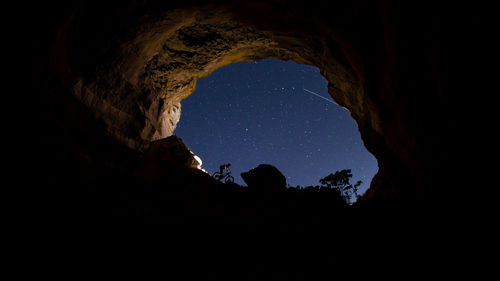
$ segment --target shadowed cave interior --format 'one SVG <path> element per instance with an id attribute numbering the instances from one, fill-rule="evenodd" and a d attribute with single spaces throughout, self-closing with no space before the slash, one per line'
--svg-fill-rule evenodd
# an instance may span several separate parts
<path id="1" fill-rule="evenodd" d="M 76 1 L 49 12 L 55 15 L 40 27 L 38 69 L 35 79 L 40 94 L 39 121 L 41 127 L 39 159 L 51 159 L 36 171 L 49 187 L 47 225 L 56 228 L 74 224 L 86 229 L 120 225 L 143 225 L 162 226 L 160 233 L 178 234 L 178 240 L 149 241 L 149 246 L 178 254 L 172 267 L 199 269 L 209 281 L 233 274 L 244 280 L 313 280 L 313 276 L 355 267 L 350 261 L 362 257 L 372 263 L 403 267 L 409 265 L 401 258 L 419 251 L 431 262 L 434 258 L 426 251 L 425 234 L 415 240 L 430 216 L 440 205 L 458 165 L 456 134 L 457 98 L 447 92 L 445 44 L 432 36 L 438 21 L 422 21 L 422 14 L 439 18 L 425 7 L 407 7 L 383 1 L 334 1 L 327 6 L 321 2 L 307 3 L 291 1 L 191 1 L 171 3 L 167 1 L 126 1 L 122 2 Z M 379 168 L 368 190 L 356 204 L 349 206 L 331 189 L 303 191 L 275 188 L 280 181 L 260 182 L 251 188 L 221 183 L 198 169 L 190 151 L 173 133 L 180 116 L 179 103 L 194 91 L 197 79 L 206 77 L 218 68 L 236 62 L 258 61 L 272 58 L 317 67 L 327 82 L 328 93 L 335 102 L 348 109 L 356 123 L 366 148 L 377 160 Z M 124 249 L 112 240 L 112 256 L 119 255 Z M 227 254 L 222 260 L 212 260 L 210 254 L 215 251 Z"/>

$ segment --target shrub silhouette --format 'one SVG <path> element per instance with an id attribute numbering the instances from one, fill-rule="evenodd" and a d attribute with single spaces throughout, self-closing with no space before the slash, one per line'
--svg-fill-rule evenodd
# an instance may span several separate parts
<path id="1" fill-rule="evenodd" d="M 359 197 L 358 193 L 358 189 L 362 182 L 363 181 L 357 181 L 354 185 L 350 183 L 350 178 L 352 178 L 351 169 L 344 169 L 330 174 L 324 178 L 320 179 L 319 181 L 322 185 L 326 185 L 326 188 L 330 188 L 335 189 L 339 191 L 341 195 L 347 203 L 351 202 L 351 199 L 353 195 L 357 198 Z"/>

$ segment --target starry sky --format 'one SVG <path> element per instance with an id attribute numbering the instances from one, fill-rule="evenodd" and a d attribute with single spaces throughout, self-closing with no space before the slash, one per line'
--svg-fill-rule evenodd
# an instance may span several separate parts
<path id="1" fill-rule="evenodd" d="M 353 176 L 351 183 L 361 180 L 360 193 L 365 191 L 378 168 L 376 159 L 365 148 L 360 137 L 357 125 L 347 110 L 334 103 L 327 92 L 327 82 L 316 67 L 297 64 L 291 61 L 282 61 L 274 59 L 268 59 L 263 61 L 234 63 L 220 68 L 207 77 L 198 80 L 195 92 L 181 102 L 181 117 L 174 134 L 180 137 L 192 151 L 202 159 L 204 169 L 210 173 L 216 172 L 221 164 L 231 163 L 231 169 L 236 183 L 246 185 L 239 174 L 265 163 L 273 165 L 279 169 L 287 179 L 287 183 L 293 186 L 319 185 L 319 180 L 329 174 L 342 169 L 351 169 Z"/>

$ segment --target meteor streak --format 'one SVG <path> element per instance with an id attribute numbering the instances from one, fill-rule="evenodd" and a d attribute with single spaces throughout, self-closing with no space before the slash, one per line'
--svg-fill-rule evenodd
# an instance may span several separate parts
<path id="1" fill-rule="evenodd" d="M 326 98 L 318 94 L 307 89 L 303 88 L 303 90 L 314 95 L 323 99 L 334 104 L 338 105 L 337 103 L 332 100 Z"/>

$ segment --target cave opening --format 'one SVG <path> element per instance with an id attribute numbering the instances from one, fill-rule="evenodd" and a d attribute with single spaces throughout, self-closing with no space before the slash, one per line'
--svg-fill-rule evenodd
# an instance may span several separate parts
<path id="1" fill-rule="evenodd" d="M 236 184 L 246 185 L 240 174 L 262 164 L 270 164 L 277 167 L 285 176 L 289 186 L 313 186 L 319 184 L 319 179 L 342 169 L 351 169 L 354 182 L 362 180 L 359 193 L 363 194 L 369 187 L 371 180 L 378 170 L 376 158 L 367 151 L 363 144 L 357 125 L 346 108 L 340 106 L 332 100 L 328 93 L 327 82 L 317 67 L 276 59 L 267 59 L 258 61 L 233 63 L 219 68 L 207 77 L 198 79 L 195 91 L 181 102 L 180 118 L 174 134 L 182 138 L 188 147 L 203 160 L 203 169 L 210 173 L 215 172 L 221 164 L 230 163 Z"/>
<path id="2" fill-rule="evenodd" d="M 319 179 L 338 169 L 353 169 L 353 180 L 363 180 L 367 198 L 387 198 L 398 192 L 398 186 L 408 186 L 411 177 L 405 165 L 411 161 L 407 141 L 406 127 L 401 118 L 394 118 L 387 110 L 393 108 L 394 104 L 386 104 L 378 96 L 378 90 L 391 95 L 392 89 L 379 89 L 380 84 L 377 76 L 367 76 L 368 73 L 380 73 L 371 65 L 365 65 L 359 48 L 334 30 L 324 25 L 323 19 L 315 17 L 309 18 L 287 13 L 280 16 L 287 16 L 281 19 L 274 14 L 265 14 L 271 21 L 256 21 L 239 7 L 231 7 L 225 9 L 199 8 L 161 11 L 154 16 L 135 18 L 142 13 L 124 14 L 124 19 L 131 22 L 130 26 L 118 26 L 110 25 L 96 37 L 94 32 L 82 33 L 78 28 L 100 19 L 82 16 L 60 29 L 54 44 L 53 53 L 58 63 L 54 65 L 54 72 L 64 81 L 69 81 L 66 87 L 77 105 L 90 114 L 88 119 L 96 118 L 100 132 L 95 132 L 96 139 L 102 136 L 102 143 L 118 143 L 131 151 L 129 155 L 147 153 L 153 142 L 165 139 L 173 134 L 179 120 L 181 102 L 196 98 L 199 94 L 189 97 L 196 87 L 196 83 L 203 84 L 203 78 L 239 63 L 260 61 L 272 58 L 314 68 L 326 89 L 319 90 L 312 86 L 294 88 L 324 108 L 331 105 L 329 98 L 350 111 L 338 109 L 345 112 L 362 138 L 355 141 L 364 149 L 363 144 L 376 159 L 376 174 L 372 182 L 355 169 L 357 165 L 343 164 L 337 168 L 327 164 L 328 170 L 319 172 L 303 182 L 294 182 L 293 175 L 281 163 L 273 163 L 289 178 L 289 185 L 316 185 Z M 204 156 L 187 137 L 177 132 L 191 149 L 203 158 L 205 168 L 211 172 L 224 162 L 232 162 L 234 174 L 239 179 L 239 171 L 234 170 L 237 165 L 232 159 L 217 161 L 211 169 L 207 161 L 213 158 Z M 124 161 L 114 161 L 116 155 L 103 148 L 108 154 L 96 153 L 98 159 L 110 158 L 107 162 L 120 163 L 110 167 L 112 173 L 118 173 L 134 165 Z M 74 135 L 89 134 L 85 129 L 87 124 L 79 124 L 70 127 L 76 131 Z M 73 111 L 61 112 L 62 119 L 74 116 Z M 300 161 L 295 158 L 284 163 L 300 163 L 303 171 L 305 161 Z M 320 147 L 315 147 L 317 154 L 329 155 Z M 273 88 L 290 90 L 288 83 Z M 212 150 L 222 156 L 226 148 Z M 255 167 L 259 163 L 272 161 L 262 160 L 242 170 Z M 68 101 L 68 109 L 72 108 L 72 101 Z M 186 108 L 182 119 L 186 121 Z M 279 153 L 280 147 L 272 152 Z M 287 23 L 276 25 L 277 21 Z M 103 45 L 111 47 L 101 49 Z M 123 33 L 116 32 L 115 27 Z"/>
<path id="3" fill-rule="evenodd" d="M 49 246 L 56 259 L 36 259 L 54 264 L 60 256 L 65 267 L 81 273 L 74 265 L 85 264 L 85 271 L 94 273 L 87 263 L 75 263 L 71 255 L 88 260 L 105 259 L 96 263 L 96 273 L 112 260 L 126 260 L 136 268 L 144 257 L 154 257 L 146 273 L 155 272 L 154 265 L 161 264 L 160 274 L 178 272 L 187 279 L 193 274 L 204 274 L 203 279 L 227 279 L 264 280 L 279 279 L 314 280 L 349 272 L 386 273 L 406 271 L 432 273 L 441 268 L 447 252 L 454 253 L 456 233 L 463 233 L 464 221 L 475 220 L 474 207 L 459 198 L 471 194 L 471 184 L 462 191 L 470 171 L 467 136 L 477 137 L 468 122 L 475 114 L 464 114 L 464 109 L 471 108 L 471 102 L 487 100 L 481 96 L 482 91 L 459 91 L 470 78 L 454 81 L 472 70 L 481 74 L 481 69 L 464 67 L 464 55 L 475 53 L 462 42 L 483 46 L 466 36 L 477 32 L 461 17 L 460 11 L 434 2 L 405 5 L 397 1 L 99 1 L 89 0 L 26 6 L 19 21 L 31 31 L 17 47 L 29 46 L 29 50 L 17 58 L 28 58 L 27 74 L 23 71 L 14 97 L 33 101 L 42 112 L 19 110 L 12 118 L 28 134 L 25 138 L 10 132 L 10 139 L 26 141 L 26 145 L 9 149 L 22 167 L 17 180 L 30 179 L 30 186 L 14 180 L 15 189 L 26 194 L 10 213 L 28 215 L 14 221 L 27 226 L 35 219 L 35 227 L 44 230 L 33 239 Z M 314 204 L 320 200 L 286 205 L 291 212 L 285 213 L 274 204 L 259 209 L 257 204 L 243 204 L 251 196 L 219 196 L 229 185 L 219 184 L 197 169 L 183 169 L 158 156 L 148 164 L 146 157 L 152 143 L 166 139 L 176 131 L 190 148 L 204 160 L 204 168 L 211 172 L 224 162 L 231 162 L 235 179 L 239 181 L 239 171 L 254 167 L 267 159 L 261 159 L 247 168 L 230 159 L 211 160 L 181 130 L 189 118 L 188 103 L 199 99 L 206 84 L 227 67 L 273 58 L 317 67 L 328 82 L 326 91 L 310 86 L 283 84 L 275 92 L 281 94 L 281 87 L 323 108 L 333 106 L 303 89 L 331 99 L 349 110 L 366 147 L 377 159 L 378 171 L 362 201 L 351 208 L 332 209 L 329 204 Z M 341 161 L 341 166 L 314 175 L 302 185 L 317 184 L 318 179 L 335 170 L 358 167 Z M 108 234 L 108 226 L 122 228 L 123 223 L 144 232 L 144 239 L 128 231 Z M 219 87 L 214 97 L 237 96 L 238 91 Z M 223 156 L 232 143 L 225 139 L 222 148 L 211 148 L 217 156 Z M 302 158 L 287 160 L 303 171 L 308 165 Z M 278 130 L 260 130 L 261 138 L 280 134 Z M 294 177 L 281 163 L 272 162 L 288 177 Z M 267 198 L 255 196 L 253 201 L 263 206 Z M 353 170 L 354 179 L 365 181 L 359 171 Z M 180 123 L 176 123 L 181 101 L 183 113 Z M 113 275 L 130 272 L 111 268 Z M 213 105 L 205 108 L 214 111 L 225 107 Z M 234 125 L 221 125 L 222 129 L 233 130 Z M 34 79 L 33 88 L 26 85 L 30 79 Z M 290 178 L 289 185 L 302 184 Z M 304 101 L 299 109 L 309 109 Z M 246 155 L 254 156 L 251 146 Z M 256 97 L 266 97 L 262 90 Z M 31 129 L 40 124 L 39 132 Z"/>

